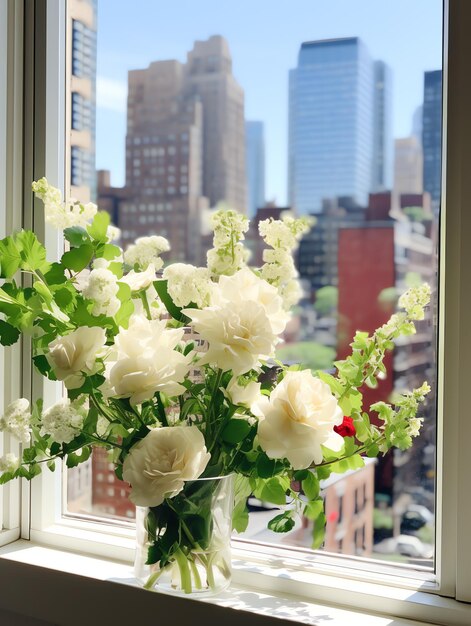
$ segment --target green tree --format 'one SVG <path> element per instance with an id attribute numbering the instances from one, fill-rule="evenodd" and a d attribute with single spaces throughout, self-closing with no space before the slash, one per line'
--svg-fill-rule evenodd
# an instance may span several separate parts
<path id="1" fill-rule="evenodd" d="M 335 313 L 337 308 L 338 302 L 338 288 L 333 286 L 326 286 L 317 290 L 316 295 L 316 299 L 314 305 L 315 310 L 320 316 L 324 316 L 330 314 Z"/>

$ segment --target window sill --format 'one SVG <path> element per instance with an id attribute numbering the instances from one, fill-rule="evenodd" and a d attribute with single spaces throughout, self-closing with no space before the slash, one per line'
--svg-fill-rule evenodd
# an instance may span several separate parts
<path id="1" fill-rule="evenodd" d="M 312 624 L 328 621 L 331 626 L 405 626 L 419 623 L 410 620 L 419 619 L 421 624 L 469 625 L 471 621 L 471 606 L 427 593 L 384 585 L 354 581 L 282 568 L 254 565 L 235 560 L 234 584 L 228 591 L 215 598 L 194 600 L 147 592 L 137 587 L 130 564 L 41 546 L 24 540 L 20 540 L 0 548 L 0 579 L 2 583 L 0 609 L 62 625 L 72 626 L 89 622 L 91 613 L 96 624 L 125 623 L 138 617 L 141 621 L 156 620 L 159 614 L 171 615 L 174 622 L 178 624 L 189 618 L 193 623 L 218 624 L 223 620 L 226 626 L 244 621 L 247 626 L 272 623 L 279 625 L 297 622 Z M 340 608 L 340 604 L 348 603 L 353 609 Z"/>

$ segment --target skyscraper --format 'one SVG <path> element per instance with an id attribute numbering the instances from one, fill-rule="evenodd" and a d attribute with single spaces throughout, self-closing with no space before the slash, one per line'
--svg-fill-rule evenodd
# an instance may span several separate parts
<path id="1" fill-rule="evenodd" d="M 394 181 L 394 188 L 395 196 L 398 197 L 402 194 L 409 194 L 413 193 L 418 194 L 422 193 L 423 185 L 423 158 L 421 145 L 417 137 L 413 135 L 410 137 L 395 139 Z"/>
<path id="2" fill-rule="evenodd" d="M 377 192 L 391 189 L 393 184 L 393 169 L 394 149 L 392 133 L 392 72 L 388 65 L 382 61 L 374 61 L 374 117 L 372 182 L 371 191 Z"/>
<path id="3" fill-rule="evenodd" d="M 96 95 L 96 0 L 71 0 L 69 4 L 69 26 L 71 34 L 72 47 L 70 77 L 71 101 L 70 136 L 71 163 L 70 174 L 71 196 L 85 202 L 95 199 L 96 193 L 95 160 L 95 129 Z"/>
<path id="4" fill-rule="evenodd" d="M 261 208 L 265 202 L 265 153 L 264 124 L 260 121 L 246 121 L 245 125 L 246 141 L 246 161 L 247 183 L 247 206 L 248 216 L 251 218 L 255 216 L 258 208 Z"/>
<path id="5" fill-rule="evenodd" d="M 362 41 L 355 37 L 302 43 L 296 68 L 290 71 L 289 92 L 289 203 L 301 214 L 320 213 L 323 199 L 341 196 L 351 198 L 354 203 L 365 205 L 371 188 L 390 183 L 392 175 L 390 113 L 391 90 L 389 69 L 382 62 L 375 65 Z"/>
<path id="6" fill-rule="evenodd" d="M 425 72 L 424 77 L 423 127 L 422 128 L 422 140 L 424 161 L 423 178 L 423 183 L 424 191 L 428 191 L 431 195 L 433 207 L 438 211 L 441 191 L 441 129 L 442 107 L 442 70 Z"/>
<path id="7" fill-rule="evenodd" d="M 205 41 L 196 41 L 193 48 L 187 55 L 187 62 L 184 68 L 184 78 L 183 95 L 187 98 L 197 98 L 202 102 L 203 116 L 203 195 L 207 197 L 212 207 L 221 201 L 240 211 L 245 212 L 246 196 L 244 101 L 244 92 L 232 73 L 232 59 L 227 41 L 222 36 L 213 36 Z"/>
<path id="8" fill-rule="evenodd" d="M 202 210 L 223 201 L 235 209 L 245 211 L 246 197 L 244 106 L 244 94 L 231 72 L 231 59 L 227 42 L 221 36 L 215 36 L 206 41 L 197 41 L 185 64 L 172 60 L 152 62 L 147 69 L 129 71 L 126 149 L 126 191 L 120 204 L 118 215 L 124 244 L 146 234 L 159 234 L 169 239 L 172 248 L 171 259 L 199 263 L 203 261 L 200 231 Z"/>

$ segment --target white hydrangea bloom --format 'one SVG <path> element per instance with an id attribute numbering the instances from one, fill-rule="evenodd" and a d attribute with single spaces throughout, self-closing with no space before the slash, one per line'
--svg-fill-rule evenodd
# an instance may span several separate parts
<path id="1" fill-rule="evenodd" d="M 86 227 L 92 221 L 98 210 L 96 205 L 91 202 L 84 204 L 72 198 L 68 201 L 64 203 L 60 190 L 50 185 L 45 177 L 32 184 L 32 188 L 36 196 L 43 201 L 45 209 L 45 221 L 60 230 L 74 226 Z"/>
<path id="2" fill-rule="evenodd" d="M 124 253 L 124 262 L 132 267 L 136 265 L 142 270 L 145 270 L 152 262 L 157 272 L 163 265 L 163 261 L 160 257 L 161 254 L 170 250 L 170 244 L 166 238 L 159 236 L 139 237 L 135 242 L 128 247 Z"/>
<path id="3" fill-rule="evenodd" d="M 163 278 L 168 281 L 167 289 L 169 294 L 176 305 L 180 307 L 184 307 L 192 303 L 196 304 L 199 309 L 209 305 L 214 284 L 212 283 L 209 270 L 205 268 L 199 268 L 189 264 L 175 263 L 166 268 L 163 273 Z"/>
<path id="4" fill-rule="evenodd" d="M 79 399 L 72 403 L 68 398 L 64 398 L 52 406 L 43 413 L 41 421 L 41 436 L 49 435 L 58 443 L 68 443 L 80 434 L 87 412 L 87 408 L 85 403 Z"/>
<path id="5" fill-rule="evenodd" d="M 8 453 L 0 458 L 0 473 L 12 473 L 16 471 L 20 466 L 20 460 L 14 453 Z"/>
<path id="6" fill-rule="evenodd" d="M 30 437 L 30 424 L 31 416 L 29 403 L 27 399 L 21 398 L 9 404 L 6 409 L 4 414 L 0 419 L 0 431 L 7 432 L 11 434 L 24 444 L 28 444 Z"/>
<path id="7" fill-rule="evenodd" d="M 207 252 L 207 266 L 212 275 L 231 275 L 243 268 L 246 265 L 249 258 L 249 252 L 242 244 L 238 243 L 233 246 L 229 252 L 222 248 L 218 249 L 214 248 Z"/>
<path id="8" fill-rule="evenodd" d="M 94 305 L 91 313 L 96 316 L 102 314 L 111 317 L 116 314 L 122 304 L 116 296 L 118 292 L 119 286 L 117 282 L 117 277 L 109 270 L 105 268 L 98 268 L 91 271 L 86 285 L 82 292 L 84 297 L 93 301 Z"/>

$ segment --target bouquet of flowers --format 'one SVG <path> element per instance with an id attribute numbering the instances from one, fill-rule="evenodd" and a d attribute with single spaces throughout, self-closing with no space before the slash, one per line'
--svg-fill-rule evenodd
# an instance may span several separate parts
<path id="1" fill-rule="evenodd" d="M 286 365 L 275 360 L 275 350 L 290 318 L 290 309 L 302 296 L 291 253 L 310 224 L 308 219 L 265 220 L 258 228 L 266 246 L 261 269 L 249 269 L 243 239 L 248 227 L 247 217 L 226 209 L 213 213 L 214 247 L 207 253 L 207 268 L 175 263 L 165 267 L 161 255 L 170 249 L 167 240 L 159 236 L 142 237 L 123 252 L 114 242 L 120 233 L 95 205 L 63 200 L 59 191 L 41 179 L 32 188 L 44 204 L 46 222 L 63 231 L 70 248 L 58 262 L 47 262 L 45 249 L 31 231 L 20 231 L 0 241 L 0 343 L 9 347 L 23 335 L 32 338 L 34 366 L 48 379 L 63 382 L 68 394 L 52 407 L 20 398 L 8 406 L 0 420 L 0 430 L 15 436 L 23 445 L 21 459 L 10 453 L 0 458 L 0 485 L 19 476 L 31 480 L 45 467 L 53 471 L 58 460 L 70 468 L 87 461 L 96 445 L 108 449 L 117 477 L 131 484 L 130 500 L 143 510 L 142 534 L 151 588 L 166 575 L 185 592 L 218 587 L 218 577 L 228 580 L 229 559 L 225 542 L 233 528 L 243 532 L 248 522 L 247 499 L 250 494 L 281 508 L 267 526 L 277 533 L 292 530 L 297 515 L 314 521 L 313 548 L 322 546 L 325 522 L 319 481 L 335 473 L 362 467 L 364 458 L 386 453 L 393 445 L 406 450 L 418 434 L 422 420 L 416 414 L 429 389 L 427 383 L 396 398 L 393 405 L 382 402 L 363 408 L 361 387 L 377 385 L 377 377 L 385 375 L 384 356 L 398 336 L 415 333 L 414 321 L 422 319 L 430 296 L 427 284 L 410 290 L 399 299 L 400 311 L 374 333 L 356 332 L 350 357 L 335 363 L 336 375 Z M 220 520 L 234 497 L 232 524 Z M 31 277 L 27 287 L 20 283 L 24 273 Z M 369 420 L 374 412 L 380 427 Z M 222 490 L 215 483 L 231 485 Z"/>

